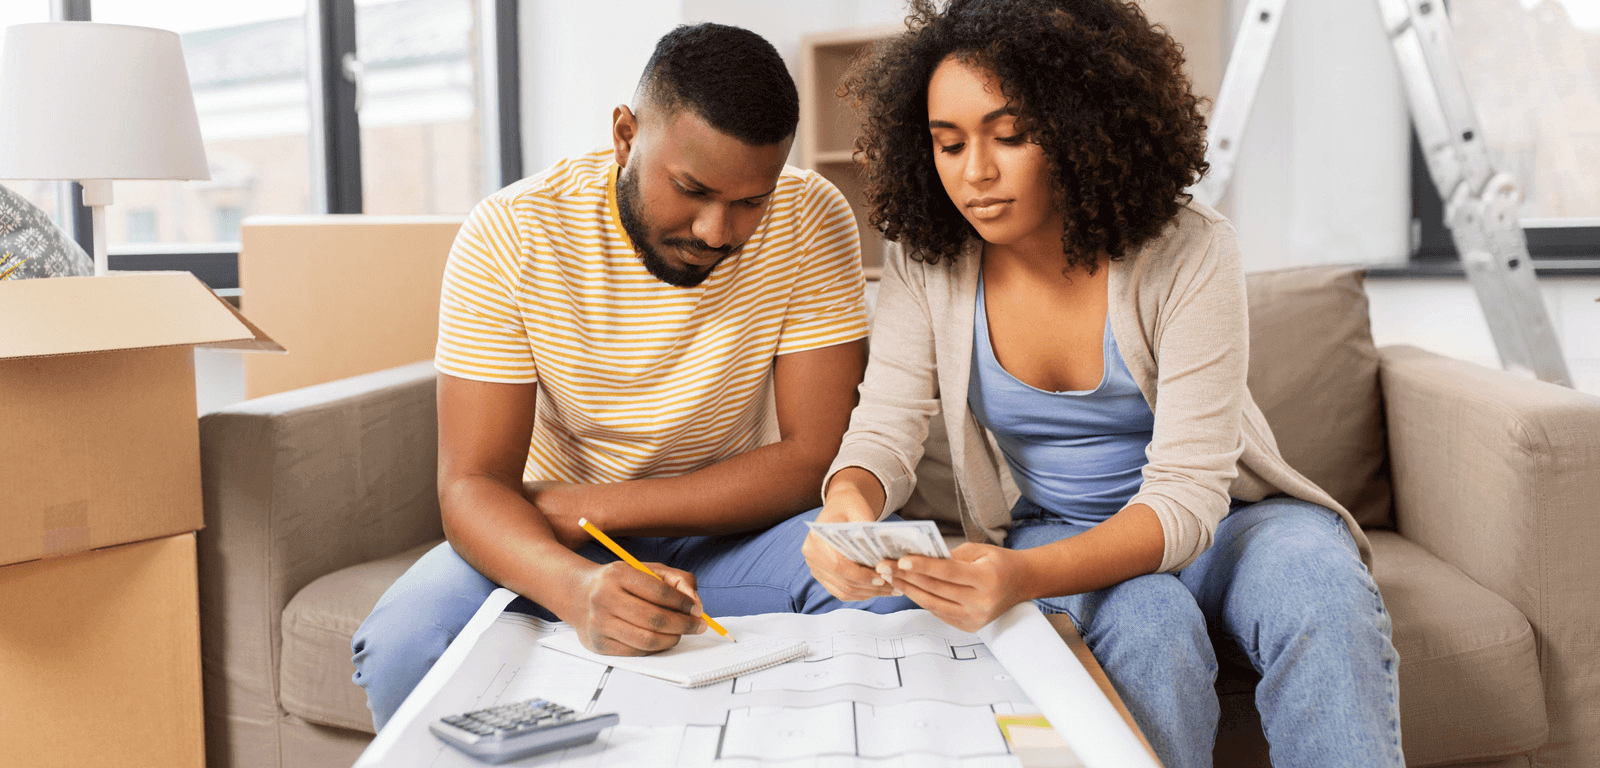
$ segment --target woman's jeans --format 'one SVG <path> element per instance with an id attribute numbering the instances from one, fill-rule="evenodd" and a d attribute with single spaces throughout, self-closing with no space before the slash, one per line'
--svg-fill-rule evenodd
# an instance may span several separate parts
<path id="1" fill-rule="evenodd" d="M 387 722 L 497 585 L 473 569 L 445 542 L 426 553 L 389 588 L 353 636 L 354 681 L 366 691 L 377 730 Z M 916 607 L 907 597 L 887 597 L 861 602 L 843 602 L 829 593 L 813 578 L 801 552 L 808 521 L 815 520 L 820 507 L 757 533 L 723 536 L 654 538 L 622 537 L 617 541 L 631 554 L 644 562 L 657 562 L 694 573 L 704 609 L 711 617 L 748 615 L 774 612 L 823 613 L 844 607 L 884 614 Z M 606 563 L 619 559 L 608 550 L 591 541 L 576 551 L 593 562 Z M 507 608 L 553 620 L 554 616 L 525 598 L 518 598 Z"/>
<path id="2" fill-rule="evenodd" d="M 1181 572 L 1145 575 L 1096 592 L 1035 601 L 1045 613 L 1068 613 L 1166 768 L 1210 767 L 1220 707 L 1214 688 L 1218 667 L 1211 637 L 1234 642 L 1262 677 L 1255 696 L 1274 766 L 1403 766 L 1398 709 L 1397 654 L 1391 642 L 1391 619 L 1341 517 L 1324 507 L 1288 497 L 1274 497 L 1251 505 L 1239 501 L 1215 531 L 1213 545 Z M 1006 546 L 1015 550 L 1043 546 L 1089 529 L 1066 523 L 1024 498 L 1016 505 Z"/>

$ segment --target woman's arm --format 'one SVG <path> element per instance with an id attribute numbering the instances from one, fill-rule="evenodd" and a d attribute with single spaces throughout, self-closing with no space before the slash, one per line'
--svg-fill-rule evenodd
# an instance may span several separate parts
<path id="1" fill-rule="evenodd" d="M 869 358 L 856 408 L 852 411 L 849 428 L 822 486 L 830 489 L 833 476 L 846 467 L 861 467 L 876 478 L 886 497 L 879 511 L 880 517 L 905 505 L 916 482 L 914 470 L 921 458 L 931 419 L 940 409 L 933 323 L 930 317 L 923 270 L 933 268 L 910 260 L 896 248 L 886 252 L 869 342 Z"/>
<path id="2" fill-rule="evenodd" d="M 895 594 L 894 588 L 878 573 L 847 558 L 815 534 L 809 534 L 802 546 L 802 552 L 814 577 L 832 594 L 842 600 L 857 601 Z M 845 467 L 834 474 L 825 490 L 826 502 L 816 522 L 823 523 L 852 522 L 871 522 L 879 518 L 885 499 L 883 487 L 873 474 L 859 467 Z"/>
<path id="3" fill-rule="evenodd" d="M 897 249 L 892 249 L 885 259 L 870 342 L 870 354 L 858 404 L 851 415 L 850 426 L 823 484 L 824 507 L 818 522 L 874 521 L 905 504 L 910 495 L 931 418 L 939 409 L 934 340 L 922 278 Z M 813 574 L 832 594 L 847 601 L 892 594 L 892 588 L 871 570 L 848 560 L 814 534 L 801 547 Z"/>
<path id="4" fill-rule="evenodd" d="M 1245 284 L 1235 231 L 1226 220 L 1206 218 L 1193 209 L 1184 209 L 1179 235 L 1171 240 L 1170 250 L 1140 255 L 1167 260 L 1137 287 L 1142 292 L 1161 296 L 1153 329 L 1144 330 L 1155 365 L 1154 427 L 1141 487 L 1128 503 L 1145 505 L 1154 510 L 1163 527 L 1165 548 L 1159 571 L 1179 571 L 1211 546 L 1214 529 L 1229 510 L 1230 491 L 1244 443 L 1241 433 L 1246 400 L 1249 339 Z"/>

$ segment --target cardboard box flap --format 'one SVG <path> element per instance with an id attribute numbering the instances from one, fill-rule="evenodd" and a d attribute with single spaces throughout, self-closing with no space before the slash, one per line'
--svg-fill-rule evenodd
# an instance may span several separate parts
<path id="1" fill-rule="evenodd" d="M 251 331 L 253 338 L 228 341 L 214 342 L 197 345 L 209 348 L 264 352 L 287 352 L 286 348 L 273 339 L 246 317 L 232 304 L 213 292 L 213 296 L 241 323 Z"/>
<path id="2" fill-rule="evenodd" d="M 59 355 L 168 346 L 271 342 L 269 338 L 248 323 L 189 272 L 135 272 L 92 277 L 72 277 L 0 282 L 0 359 Z"/>

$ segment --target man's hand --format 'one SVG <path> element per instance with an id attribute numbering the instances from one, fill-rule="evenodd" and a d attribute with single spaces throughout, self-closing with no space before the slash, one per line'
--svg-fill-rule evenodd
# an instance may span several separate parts
<path id="1" fill-rule="evenodd" d="M 878 573 L 847 558 L 815 533 L 809 533 L 802 546 L 802 553 L 815 579 L 834 596 L 846 601 L 857 601 L 895 594 L 894 588 Z M 855 522 L 871 522 L 877 520 L 877 514 L 857 494 L 842 489 L 831 494 L 816 521 L 820 523 Z"/>
<path id="2" fill-rule="evenodd" d="M 950 559 L 908 555 L 891 564 L 887 561 L 879 566 L 880 573 L 891 577 L 893 584 L 917 604 L 958 629 L 972 633 L 992 621 L 1013 606 L 1028 598 L 1025 587 L 1028 582 L 1026 562 L 1021 552 L 981 543 L 967 542 L 955 548 Z"/>
<path id="3" fill-rule="evenodd" d="M 599 654 L 629 656 L 645 655 L 676 646 L 683 634 L 697 634 L 706 631 L 702 607 L 695 592 L 695 579 L 691 573 L 655 563 L 646 564 L 662 579 L 656 579 L 621 561 L 591 567 L 577 576 L 575 593 L 560 617 L 576 628 L 583 645 Z"/>

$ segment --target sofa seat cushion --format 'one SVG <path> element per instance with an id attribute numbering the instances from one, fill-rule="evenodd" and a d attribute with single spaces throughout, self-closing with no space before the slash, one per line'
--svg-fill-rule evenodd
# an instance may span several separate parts
<path id="1" fill-rule="evenodd" d="M 1451 765 L 1526 753 L 1543 743 L 1547 735 L 1547 719 L 1532 626 L 1511 603 L 1472 581 L 1460 571 L 1392 531 L 1370 531 L 1379 588 L 1393 622 L 1393 638 L 1399 657 L 1402 744 L 1408 767 Z M 1217 765 L 1266 765 L 1267 746 L 1253 702 L 1253 689 L 1260 679 L 1241 653 L 1222 653 L 1217 687 L 1222 708 Z"/>
<path id="2" fill-rule="evenodd" d="M 315 580 L 297 593 L 284 610 L 282 621 L 283 638 L 279 672 L 281 705 L 286 712 L 315 723 L 374 733 L 371 714 L 366 704 L 365 692 L 353 682 L 351 638 L 385 591 L 418 559 L 443 539 L 415 547 L 390 557 L 345 568 Z"/>
<path id="3" fill-rule="evenodd" d="M 1510 603 L 1419 546 L 1394 532 L 1368 531 L 1374 554 L 1376 579 L 1394 625 L 1393 638 L 1400 660 L 1402 742 L 1408 766 L 1426 766 L 1478 760 L 1532 751 L 1546 740 L 1548 724 L 1534 632 L 1524 615 Z"/>

